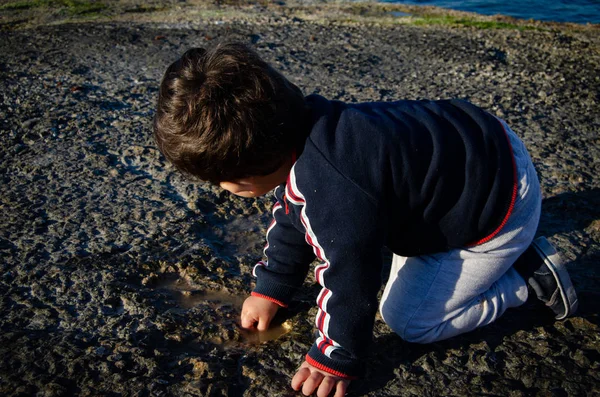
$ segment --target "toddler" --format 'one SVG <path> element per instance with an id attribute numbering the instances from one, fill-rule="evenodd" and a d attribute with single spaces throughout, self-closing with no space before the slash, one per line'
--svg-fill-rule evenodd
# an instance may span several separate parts
<path id="1" fill-rule="evenodd" d="M 491 323 L 511 307 L 522 305 L 528 299 L 528 285 L 560 320 L 575 312 L 578 302 L 566 268 L 545 238 L 534 239 L 541 210 L 541 193 L 535 169 L 523 143 L 505 122 L 464 100 L 346 103 L 304 93 L 248 48 L 240 43 L 225 43 L 210 49 L 192 48 L 168 68 L 161 83 L 154 128 L 156 142 L 164 156 L 185 174 L 217 185 L 241 197 L 257 197 L 274 190 L 273 220 L 267 231 L 266 259 L 255 266 L 256 286 L 242 307 L 241 326 L 265 331 L 279 308 L 287 306 L 307 275 L 311 261 L 318 259 L 314 277 L 322 288 L 317 300 L 316 340 L 292 380 L 292 387 L 307 394 L 344 396 L 349 382 L 364 373 L 364 358 L 369 351 L 375 314 L 378 309 L 386 323 L 404 340 L 421 343 L 439 341 Z M 383 246 L 393 251 L 392 269 L 379 303 Z"/>

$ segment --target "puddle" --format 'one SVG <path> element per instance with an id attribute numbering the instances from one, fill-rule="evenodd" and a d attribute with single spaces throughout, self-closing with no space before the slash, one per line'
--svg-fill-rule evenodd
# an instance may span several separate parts
<path id="1" fill-rule="evenodd" d="M 243 337 L 245 343 L 252 344 L 260 344 L 268 341 L 277 339 L 291 331 L 292 327 L 291 321 L 288 320 L 281 323 L 272 323 L 269 329 L 265 331 L 247 330 L 241 328 L 240 333 Z"/>
<path id="2" fill-rule="evenodd" d="M 194 288 L 186 279 L 173 275 L 157 280 L 154 288 L 168 290 L 174 292 L 177 297 L 178 304 L 181 308 L 188 309 L 195 307 L 204 302 L 211 302 L 217 304 L 217 306 L 232 306 L 239 313 L 246 297 L 232 294 L 225 291 L 207 290 L 202 290 Z"/>
<path id="3" fill-rule="evenodd" d="M 238 320 L 246 296 L 232 294 L 226 291 L 208 290 L 202 290 L 194 288 L 187 279 L 178 277 L 178 275 L 170 275 L 159 278 L 153 286 L 157 289 L 162 289 L 170 291 L 176 296 L 178 306 L 184 309 L 191 309 L 201 304 L 208 302 L 214 305 L 215 308 L 226 307 L 230 307 L 235 313 Z M 245 344 L 257 344 L 276 339 L 290 332 L 292 328 L 291 321 L 284 321 L 276 316 L 268 330 L 264 331 L 250 330 L 239 327 L 239 332 L 242 337 L 241 342 Z"/>

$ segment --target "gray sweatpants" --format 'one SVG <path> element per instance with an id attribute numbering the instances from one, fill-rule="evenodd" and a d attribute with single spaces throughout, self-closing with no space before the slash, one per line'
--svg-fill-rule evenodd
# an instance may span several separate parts
<path id="1" fill-rule="evenodd" d="M 403 257 L 394 255 L 390 274 L 380 305 L 380 311 L 385 322 L 402 338 L 410 342 L 427 343 L 445 339 L 491 323 L 509 308 L 519 306 L 527 300 L 528 292 L 525 281 L 511 266 L 532 241 L 539 222 L 541 206 L 541 193 L 537 175 L 529 155 L 523 143 L 504 122 L 515 156 L 519 184 L 517 197 L 513 211 L 505 225 L 495 237 L 487 242 L 476 246 L 416 257 Z"/>

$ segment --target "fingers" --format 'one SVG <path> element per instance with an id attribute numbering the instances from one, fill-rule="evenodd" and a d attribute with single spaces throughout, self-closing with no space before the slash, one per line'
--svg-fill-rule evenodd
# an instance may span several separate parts
<path id="1" fill-rule="evenodd" d="M 253 328 L 257 321 L 257 320 L 254 315 L 247 313 L 242 313 L 241 318 L 241 326 L 246 329 Z"/>
<path id="2" fill-rule="evenodd" d="M 242 313 L 241 318 L 241 324 L 242 328 L 251 329 L 249 328 L 254 328 L 255 324 L 258 331 L 266 331 L 270 324 L 270 318 L 254 313 Z"/>
<path id="3" fill-rule="evenodd" d="M 258 331 L 265 331 L 268 329 L 270 322 L 271 318 L 259 317 L 258 321 L 258 325 L 257 327 Z"/>
<path id="4" fill-rule="evenodd" d="M 263 331 L 267 330 L 270 324 L 271 320 L 279 309 L 279 306 L 275 303 L 259 297 L 250 296 L 245 301 L 242 308 L 241 319 L 241 324 L 242 328 L 254 328 L 255 325 L 259 331 Z"/>
<path id="5" fill-rule="evenodd" d="M 336 386 L 336 392 L 334 396 L 335 397 L 343 397 L 346 393 L 349 383 L 349 381 L 342 380 L 338 380 Z"/>
<path id="6" fill-rule="evenodd" d="M 306 396 L 310 395 L 320 386 L 322 381 L 325 376 L 321 373 L 316 371 L 311 373 L 309 377 L 304 381 L 302 388 L 302 393 Z M 323 397 L 320 394 L 319 397 Z"/>
<path id="7" fill-rule="evenodd" d="M 331 391 L 335 388 L 336 384 L 336 380 L 335 379 L 331 377 L 325 376 L 320 385 L 317 392 L 317 397 L 328 397 Z M 337 397 L 337 393 L 336 396 Z"/>
<path id="8" fill-rule="evenodd" d="M 308 368 L 304 367 L 301 367 L 297 372 L 292 379 L 292 381 L 291 385 L 294 390 L 299 391 L 303 384 L 305 380 L 309 377 L 311 372 Z"/>
<path id="9" fill-rule="evenodd" d="M 336 377 L 315 369 L 311 366 L 305 360 L 292 379 L 291 385 L 294 390 L 301 391 L 306 397 L 317 391 L 317 397 L 328 397 L 335 388 L 335 393 L 334 397 L 343 397 L 346 393 L 350 381 Z"/>

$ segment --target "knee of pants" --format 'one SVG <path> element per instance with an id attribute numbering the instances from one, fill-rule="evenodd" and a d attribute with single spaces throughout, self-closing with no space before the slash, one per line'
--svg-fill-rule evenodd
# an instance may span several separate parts
<path id="1" fill-rule="evenodd" d="M 404 330 L 404 334 L 403 339 L 408 342 L 424 344 L 436 342 L 445 339 L 441 334 L 440 329 L 441 324 L 434 327 L 408 327 Z"/>
<path id="2" fill-rule="evenodd" d="M 405 341 L 413 343 L 418 343 L 423 344 L 435 342 L 444 339 L 441 334 L 442 323 L 431 326 L 432 325 L 419 324 L 409 320 L 407 324 L 403 321 L 402 316 L 396 311 L 384 304 L 380 306 L 380 313 L 388 326 Z"/>

